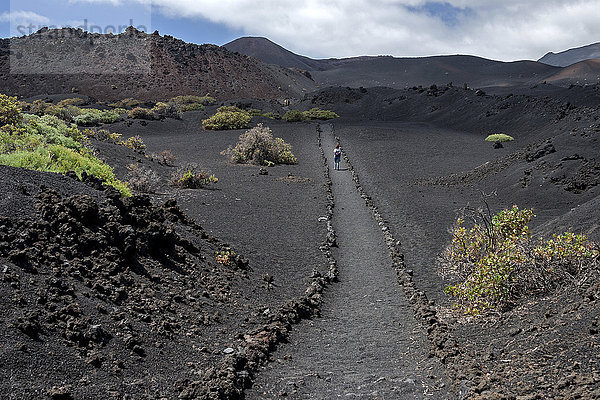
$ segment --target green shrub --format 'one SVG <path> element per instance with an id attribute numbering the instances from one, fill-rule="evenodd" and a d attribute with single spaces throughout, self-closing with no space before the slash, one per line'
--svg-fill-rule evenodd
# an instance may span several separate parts
<path id="1" fill-rule="evenodd" d="M 106 110 L 100 114 L 100 122 L 104 124 L 111 124 L 116 122 L 120 119 L 120 115 L 114 111 Z"/>
<path id="2" fill-rule="evenodd" d="M 122 135 L 105 129 L 100 129 L 96 130 L 90 129 L 85 129 L 82 134 L 87 138 L 94 139 L 100 141 L 114 144 L 118 144 L 122 141 L 120 139 Z"/>
<path id="3" fill-rule="evenodd" d="M 114 113 L 120 116 L 124 115 L 128 113 L 128 110 L 124 108 L 115 108 L 111 111 Z"/>
<path id="4" fill-rule="evenodd" d="M 203 105 L 206 106 L 213 105 L 216 101 L 217 100 L 209 95 L 211 94 L 207 94 L 207 95 L 200 97 L 199 101 L 198 102 Z"/>
<path id="5" fill-rule="evenodd" d="M 0 128 L 0 154 L 7 154 L 18 151 L 32 151 L 46 144 L 45 138 L 40 135 L 30 133 L 27 128 L 20 127 L 18 128 L 13 125 L 6 125 Z"/>
<path id="6" fill-rule="evenodd" d="M 239 136 L 238 143 L 232 148 L 225 150 L 222 154 L 227 155 L 233 162 L 240 163 L 249 163 L 261 165 L 284 164 L 293 164 L 297 163 L 297 159 L 292 153 L 290 145 L 286 143 L 280 138 L 274 138 L 271 129 L 260 124 Z"/>
<path id="7" fill-rule="evenodd" d="M 232 105 L 228 106 L 222 106 L 217 109 L 217 112 L 225 112 L 244 113 L 248 113 L 248 112 L 236 106 Z"/>
<path id="8" fill-rule="evenodd" d="M 504 134 L 492 134 L 488 136 L 487 136 L 485 140 L 491 142 L 500 143 L 514 140 L 514 138 L 508 135 Z"/>
<path id="9" fill-rule="evenodd" d="M 15 124 L 19 122 L 22 118 L 21 113 L 21 106 L 16 97 L 10 97 L 0 93 L 0 127 L 9 124 Z"/>
<path id="10" fill-rule="evenodd" d="M 45 114 L 46 110 L 53 104 L 46 102 L 42 100 L 36 100 L 32 103 L 27 105 L 27 111 L 33 114 L 40 115 L 41 115 Z"/>
<path id="11" fill-rule="evenodd" d="M 67 122 L 74 122 L 74 118 L 83 113 L 81 108 L 75 106 L 69 105 L 63 107 L 56 105 L 52 105 L 46 109 L 45 114 L 48 115 L 52 115 L 57 117 Z"/>
<path id="12" fill-rule="evenodd" d="M 533 211 L 528 209 L 520 210 L 515 205 L 511 209 L 502 211 L 490 218 L 480 212 L 474 217 L 475 223 L 470 229 L 464 227 L 465 218 L 458 218 L 451 231 L 452 241 L 441 257 L 441 274 L 457 278 L 458 282 L 445 288 L 447 293 L 457 298 L 459 306 L 468 313 L 477 314 L 485 310 L 493 308 L 504 309 L 510 306 L 523 295 L 535 293 L 544 293 L 564 282 L 567 276 L 574 276 L 584 269 L 597 263 L 599 253 L 597 244 L 590 243 L 585 236 L 566 233 L 546 242 L 542 240 L 535 246 L 530 239 L 528 224 L 534 216 Z"/>
<path id="13" fill-rule="evenodd" d="M 247 111 L 250 115 L 254 117 L 258 117 L 262 116 L 262 110 L 258 109 L 251 109 L 253 108 L 247 110 Z"/>
<path id="14" fill-rule="evenodd" d="M 143 141 L 143 139 L 139 136 L 133 136 L 135 137 L 130 137 L 127 139 L 123 141 L 119 142 L 119 144 L 129 148 L 139 153 L 144 154 L 145 152 L 146 146 Z"/>
<path id="15" fill-rule="evenodd" d="M 72 99 L 66 99 L 55 105 L 41 100 L 36 100 L 30 104 L 26 103 L 25 110 L 31 114 L 42 115 L 51 115 L 61 119 L 67 122 L 73 122 L 75 117 L 83 113 L 82 109 L 66 101 Z"/>
<path id="16" fill-rule="evenodd" d="M 306 119 L 304 115 L 301 111 L 295 110 L 289 110 L 283 115 L 282 119 L 287 122 L 298 122 L 303 121 Z"/>
<path id="17" fill-rule="evenodd" d="M 74 118 L 73 122 L 79 126 L 89 127 L 92 126 L 96 126 L 99 122 L 100 119 L 98 115 L 93 113 L 84 113 Z"/>
<path id="18" fill-rule="evenodd" d="M 216 100 L 208 94 L 205 96 L 185 95 L 177 96 L 169 100 L 169 103 L 174 103 L 178 105 L 198 104 L 202 106 L 206 106 L 214 104 Z M 203 108 L 195 108 L 198 109 L 205 109 Z M 194 106 L 197 107 L 199 106 Z M 185 110 L 188 111 L 190 110 Z"/>
<path id="19" fill-rule="evenodd" d="M 167 102 L 178 105 L 181 112 L 189 111 L 204 110 L 204 106 L 208 106 L 214 104 L 216 100 L 212 97 L 207 94 L 206 96 L 201 96 L 187 95 L 174 97 Z"/>
<path id="20" fill-rule="evenodd" d="M 153 111 L 149 109 L 141 107 L 135 107 L 128 112 L 128 117 L 134 119 L 140 119 L 151 120 L 155 119 L 155 115 Z"/>
<path id="21" fill-rule="evenodd" d="M 200 98 L 199 96 L 191 95 L 182 95 L 171 98 L 169 102 L 177 104 L 183 104 L 198 103 L 200 102 Z"/>
<path id="22" fill-rule="evenodd" d="M 311 109 L 302 113 L 305 119 L 314 120 L 327 120 L 336 118 L 340 117 L 335 112 L 328 110 L 322 110 L 319 108 L 313 108 Z"/>
<path id="23" fill-rule="evenodd" d="M 188 164 L 180 168 L 173 174 L 171 182 L 174 186 L 193 189 L 204 187 L 218 182 L 218 178 L 208 172 L 204 172 L 197 164 L 193 163 L 192 164 Z"/>
<path id="24" fill-rule="evenodd" d="M 179 119 L 180 117 L 180 106 L 176 104 L 171 102 L 167 103 L 161 102 L 157 102 L 152 109 L 155 118 L 158 119 L 170 118 Z"/>
<path id="25" fill-rule="evenodd" d="M 189 104 L 184 104 L 179 107 L 179 111 L 181 112 L 194 111 L 204 111 L 205 107 L 200 103 L 191 103 Z"/>
<path id="26" fill-rule="evenodd" d="M 75 106 L 81 105 L 85 103 L 85 100 L 84 100 L 80 98 L 67 98 L 69 99 L 64 99 L 58 102 L 56 106 L 63 107 L 70 105 Z"/>
<path id="27" fill-rule="evenodd" d="M 83 127 L 95 126 L 101 123 L 108 124 L 116 122 L 120 119 L 120 115 L 112 110 L 85 109 L 82 114 L 77 116 L 72 120 L 79 126 L 85 126 Z"/>
<path id="28" fill-rule="evenodd" d="M 231 106 L 229 107 L 222 107 L 218 109 L 216 114 L 202 121 L 202 127 L 206 130 L 220 130 L 243 129 L 248 128 L 252 117 L 246 112 L 236 107 Z"/>
<path id="29" fill-rule="evenodd" d="M 64 174 L 70 171 L 75 171 L 80 178 L 83 171 L 102 180 L 107 184 L 114 187 L 118 190 L 125 196 L 130 196 L 131 193 L 126 183 L 119 181 L 116 177 L 111 167 L 94 157 L 81 154 L 71 149 L 58 145 L 50 145 L 46 147 L 39 147 L 35 150 L 31 151 L 19 151 L 8 154 L 0 154 L 0 164 L 42 171 L 54 172 Z"/>
<path id="30" fill-rule="evenodd" d="M 279 113 L 268 112 L 261 115 L 263 116 L 263 117 L 271 119 L 281 119 L 281 117 Z"/>
<path id="31" fill-rule="evenodd" d="M 136 107 L 143 103 L 144 102 L 131 98 L 125 98 L 127 99 L 120 100 L 110 104 L 108 105 L 114 108 L 129 109 L 135 108 Z"/>
<path id="32" fill-rule="evenodd" d="M 48 144 L 58 144 L 71 149 L 78 150 L 82 149 L 82 140 L 81 133 L 76 128 L 69 126 L 63 121 L 52 115 L 45 115 L 29 122 L 29 128 L 36 133 L 43 136 Z"/>
<path id="33" fill-rule="evenodd" d="M 55 115 L 46 115 L 40 116 L 29 114 L 10 117 L 11 123 L 0 126 L 0 164 L 36 170 L 64 173 L 74 170 L 80 178 L 83 172 L 101 179 L 105 184 L 113 186 L 126 196 L 131 195 L 127 185 L 116 178 L 112 168 L 94 156 L 91 150 L 87 148 L 87 137 L 74 125 L 69 125 Z M 4 100 L 0 94 L 0 103 Z"/>

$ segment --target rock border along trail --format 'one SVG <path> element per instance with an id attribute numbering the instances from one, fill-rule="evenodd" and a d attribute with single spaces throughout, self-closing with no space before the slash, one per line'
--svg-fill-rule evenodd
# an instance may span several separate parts
<path id="1" fill-rule="evenodd" d="M 409 302 L 397 280 L 394 256 L 389 247 L 389 238 L 382 236 L 382 223 L 376 220 L 364 194 L 359 192 L 354 180 L 358 181 L 353 170 L 343 165 L 341 171 L 330 170 L 335 209 L 332 221 L 336 232 L 338 249 L 332 249 L 339 271 L 339 282 L 324 292 L 320 317 L 299 325 L 289 338 L 289 344 L 281 347 L 273 355 L 276 362 L 270 363 L 259 373 L 252 389 L 246 392 L 246 399 L 289 398 L 330 399 L 339 397 L 353 398 L 421 399 L 426 398 L 445 399 L 450 397 L 446 391 L 443 374 L 438 359 L 430 357 L 428 334 L 414 317 L 414 302 Z M 329 165 L 333 165 L 332 155 L 335 142 L 332 125 L 320 126 L 322 149 Z"/>

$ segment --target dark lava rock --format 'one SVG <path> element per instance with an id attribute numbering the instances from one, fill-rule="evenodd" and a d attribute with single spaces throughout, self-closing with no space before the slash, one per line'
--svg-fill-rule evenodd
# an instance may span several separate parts
<path id="1" fill-rule="evenodd" d="M 526 159 L 528 162 L 532 162 L 549 154 L 556 152 L 554 145 L 549 141 L 542 144 L 534 149 L 530 152 L 526 154 Z"/>
<path id="2" fill-rule="evenodd" d="M 72 400 L 73 398 L 72 394 L 71 393 L 71 386 L 55 386 L 50 389 L 48 393 L 49 397 L 53 400 Z"/>

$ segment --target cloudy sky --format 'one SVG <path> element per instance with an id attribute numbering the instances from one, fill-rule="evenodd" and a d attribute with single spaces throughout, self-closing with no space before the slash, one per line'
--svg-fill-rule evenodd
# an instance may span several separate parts
<path id="1" fill-rule="evenodd" d="M 241 36 L 264 36 L 294 52 L 316 58 L 364 55 L 391 55 L 403 57 L 448 54 L 469 54 L 505 61 L 540 58 L 548 51 L 556 52 L 600 41 L 600 0 L 451 0 L 443 2 L 414 0 L 47 0 L 0 0 L 0 34 L 4 37 L 27 34 L 43 26 L 80 26 L 92 31 L 118 31 L 130 24 L 148 31 L 159 30 L 161 34 L 168 34 L 190 42 L 222 44 Z"/>

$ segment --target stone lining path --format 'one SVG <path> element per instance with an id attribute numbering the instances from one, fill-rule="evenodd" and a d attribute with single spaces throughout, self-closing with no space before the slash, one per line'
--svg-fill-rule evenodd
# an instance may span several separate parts
<path id="1" fill-rule="evenodd" d="M 267 399 L 272 398 L 307 399 L 355 398 L 374 399 L 451 399 L 446 392 L 436 359 L 428 358 L 429 345 L 425 333 L 415 320 L 412 311 L 397 280 L 381 231 L 356 189 L 350 173 L 342 163 L 340 172 L 333 169 L 334 134 L 330 125 L 322 125 L 322 145 L 329 164 L 335 203 L 333 224 L 336 229 L 338 248 L 333 250 L 338 264 L 340 281 L 326 291 L 321 316 L 295 327 L 288 344 L 281 346 L 273 355 L 274 360 L 259 373 L 253 387 L 246 392 L 246 399 Z"/>

